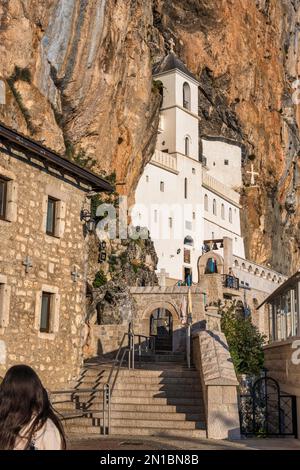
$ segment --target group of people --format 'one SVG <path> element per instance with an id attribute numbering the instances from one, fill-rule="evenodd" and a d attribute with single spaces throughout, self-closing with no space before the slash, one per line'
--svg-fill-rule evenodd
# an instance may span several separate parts
<path id="1" fill-rule="evenodd" d="M 51 405 L 48 394 L 36 372 L 30 367 L 26 365 L 15 365 L 9 369 L 0 384 L 0 450 L 61 450 L 66 449 L 66 441 L 63 427 L 59 418 Z"/>

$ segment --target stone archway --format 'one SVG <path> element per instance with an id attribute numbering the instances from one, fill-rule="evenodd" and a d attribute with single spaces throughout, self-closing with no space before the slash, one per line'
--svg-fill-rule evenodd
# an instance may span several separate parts
<path id="1" fill-rule="evenodd" d="M 209 251 L 201 256 L 198 260 L 198 277 L 200 280 L 200 276 L 206 274 L 207 263 L 208 263 L 211 258 L 215 261 L 217 269 L 217 273 L 220 274 L 224 274 L 224 260 L 222 256 L 218 254 L 213 251 Z"/>
<path id="2" fill-rule="evenodd" d="M 171 314 L 172 318 L 172 351 L 178 351 L 182 345 L 182 341 L 181 341 L 183 325 L 181 324 L 180 315 L 177 306 L 170 302 L 166 301 L 156 301 L 150 303 L 144 311 L 142 315 L 141 319 L 137 330 L 146 336 L 150 336 L 150 320 L 153 313 L 160 309 L 164 309 Z"/>

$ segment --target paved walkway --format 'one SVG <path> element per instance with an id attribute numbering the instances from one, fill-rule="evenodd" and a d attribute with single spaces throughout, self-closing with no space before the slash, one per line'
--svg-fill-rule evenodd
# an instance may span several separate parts
<path id="1" fill-rule="evenodd" d="M 128 450 L 236 450 L 300 450 L 300 440 L 287 438 L 283 439 L 279 438 L 261 439 L 243 439 L 239 441 L 228 441 L 224 440 L 220 441 L 212 440 L 186 439 L 171 437 L 152 437 L 146 436 L 142 438 L 130 436 L 127 439 L 126 436 L 102 437 L 88 436 L 68 439 L 68 449 L 73 450 L 115 450 L 119 451 Z"/>

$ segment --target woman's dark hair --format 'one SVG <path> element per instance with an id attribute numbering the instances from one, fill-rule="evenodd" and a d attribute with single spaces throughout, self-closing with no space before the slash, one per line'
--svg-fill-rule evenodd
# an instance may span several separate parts
<path id="1" fill-rule="evenodd" d="M 66 442 L 63 428 L 59 419 L 55 413 L 49 400 L 47 392 L 43 386 L 37 374 L 31 367 L 24 365 L 17 365 L 10 368 L 7 372 L 0 386 L 0 450 L 10 450 L 14 449 L 17 437 L 19 437 L 23 428 L 30 425 L 26 434 L 27 444 L 26 448 L 30 446 L 31 441 L 35 433 L 42 428 L 46 421 L 50 419 L 57 428 L 61 436 L 62 448 L 66 449 Z"/>

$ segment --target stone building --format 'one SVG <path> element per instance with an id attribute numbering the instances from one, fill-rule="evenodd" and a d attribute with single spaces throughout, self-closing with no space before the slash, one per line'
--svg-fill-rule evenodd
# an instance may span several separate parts
<path id="1" fill-rule="evenodd" d="M 282 392 L 296 396 L 298 421 L 300 420 L 300 307 L 299 303 L 300 293 L 300 272 L 298 271 L 270 294 L 259 306 L 259 315 L 265 318 L 268 325 L 268 336 L 269 340 L 264 348 L 265 364 L 269 376 L 275 378 L 279 383 Z"/>
<path id="2" fill-rule="evenodd" d="M 81 345 L 85 315 L 85 287 L 88 231 L 82 216 L 89 214 L 91 192 L 110 191 L 111 187 L 105 180 L 0 123 L 0 376 L 11 365 L 23 362 L 34 367 L 48 386 L 55 387 L 66 383 L 77 375 L 82 362 Z"/>

